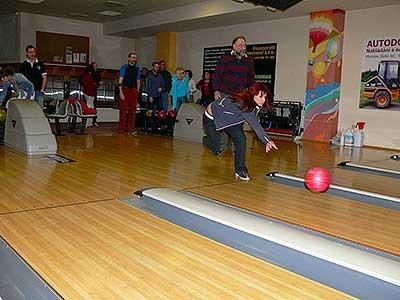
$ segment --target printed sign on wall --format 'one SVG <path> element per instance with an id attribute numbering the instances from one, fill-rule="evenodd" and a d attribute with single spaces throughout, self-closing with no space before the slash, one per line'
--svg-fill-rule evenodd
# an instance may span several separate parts
<path id="1" fill-rule="evenodd" d="M 385 38 L 372 38 L 365 41 L 363 49 L 363 62 L 361 78 L 359 107 L 365 109 L 382 109 L 394 111 L 400 111 L 400 99 L 399 95 L 400 91 L 400 37 L 387 37 Z"/>

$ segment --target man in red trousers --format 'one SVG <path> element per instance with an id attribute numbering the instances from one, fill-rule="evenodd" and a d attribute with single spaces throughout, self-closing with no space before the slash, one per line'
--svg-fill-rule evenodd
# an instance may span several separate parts
<path id="1" fill-rule="evenodd" d="M 136 134 L 135 123 L 136 109 L 140 84 L 140 67 L 136 64 L 137 60 L 137 54 L 132 52 L 128 56 L 128 63 L 122 66 L 120 70 L 119 77 L 120 108 L 120 119 L 118 133 L 122 134 L 125 132 L 126 124 L 126 116 L 128 110 L 128 132 L 131 134 Z"/>

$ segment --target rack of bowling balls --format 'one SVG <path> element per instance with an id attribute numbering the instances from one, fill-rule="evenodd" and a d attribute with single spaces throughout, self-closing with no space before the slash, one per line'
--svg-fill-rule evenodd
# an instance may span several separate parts
<path id="1" fill-rule="evenodd" d="M 172 136 L 173 134 L 174 125 L 176 122 L 177 113 L 175 109 L 169 111 L 161 110 L 156 110 L 150 109 L 145 112 L 144 129 L 145 132 L 153 134 L 170 135 Z"/>

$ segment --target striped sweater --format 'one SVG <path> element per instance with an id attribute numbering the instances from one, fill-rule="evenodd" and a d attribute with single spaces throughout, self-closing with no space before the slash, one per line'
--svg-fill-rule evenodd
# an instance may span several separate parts
<path id="1" fill-rule="evenodd" d="M 239 59 L 236 55 L 222 55 L 219 60 L 215 71 L 213 75 L 213 84 L 214 90 L 225 93 L 230 95 L 239 91 L 244 88 L 249 88 L 255 81 L 254 77 L 255 75 L 254 67 L 254 63 L 252 58 L 248 56 L 243 57 Z"/>

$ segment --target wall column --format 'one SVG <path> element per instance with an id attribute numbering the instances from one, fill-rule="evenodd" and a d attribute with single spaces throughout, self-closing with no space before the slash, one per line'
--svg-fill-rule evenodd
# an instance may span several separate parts
<path id="1" fill-rule="evenodd" d="M 329 142 L 330 138 L 337 134 L 338 128 L 341 77 L 345 12 L 341 10 L 336 9 L 311 13 L 310 20 L 309 51 L 307 77 L 307 84 L 305 104 L 304 129 L 304 138 L 309 140 Z"/>
<path id="2" fill-rule="evenodd" d="M 175 71 L 176 67 L 176 32 L 159 32 L 157 35 L 157 50 L 156 54 L 157 56 L 157 60 L 161 60 L 162 59 L 166 60 L 167 64 L 167 68 L 170 72 L 172 75 Z"/>

